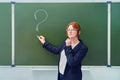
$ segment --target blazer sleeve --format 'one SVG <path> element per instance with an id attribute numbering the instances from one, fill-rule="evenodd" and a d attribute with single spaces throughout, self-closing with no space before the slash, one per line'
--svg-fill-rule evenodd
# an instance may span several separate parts
<path id="1" fill-rule="evenodd" d="M 43 49 L 44 48 L 53 53 L 54 54 L 59 54 L 61 50 L 62 46 L 62 45 L 58 47 L 56 47 L 53 45 L 47 42 L 46 41 L 43 45 Z"/>
<path id="2" fill-rule="evenodd" d="M 75 49 L 72 50 L 71 46 L 67 46 L 69 47 L 66 47 L 66 50 L 67 62 L 69 66 L 76 66 L 80 64 L 81 64 L 82 61 L 86 54 L 88 50 L 88 47 L 86 46 L 82 46 L 78 49 L 75 51 L 73 50 Z M 79 47 L 79 46 L 78 45 L 78 47 Z"/>

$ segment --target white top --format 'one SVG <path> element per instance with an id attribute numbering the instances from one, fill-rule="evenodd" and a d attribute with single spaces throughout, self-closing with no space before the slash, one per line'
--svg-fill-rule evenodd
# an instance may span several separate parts
<path id="1" fill-rule="evenodd" d="M 65 50 L 63 48 L 63 52 L 62 50 L 60 57 L 59 70 L 61 74 L 64 74 L 65 69 L 67 61 L 66 55 L 65 54 Z"/>

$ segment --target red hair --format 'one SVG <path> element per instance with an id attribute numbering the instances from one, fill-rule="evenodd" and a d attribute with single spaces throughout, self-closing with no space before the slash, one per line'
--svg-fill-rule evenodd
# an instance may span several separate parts
<path id="1" fill-rule="evenodd" d="M 77 36 L 79 39 L 79 33 L 81 30 L 80 24 L 77 22 L 70 22 L 66 27 L 67 30 L 70 25 L 72 25 L 75 30 L 76 28 L 77 32 Z M 66 34 L 68 37 L 67 31 Z"/>

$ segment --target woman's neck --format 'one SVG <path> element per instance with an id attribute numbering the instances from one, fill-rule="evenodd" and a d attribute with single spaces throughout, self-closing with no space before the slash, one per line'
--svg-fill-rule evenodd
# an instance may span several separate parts
<path id="1" fill-rule="evenodd" d="M 79 39 L 76 37 L 72 38 L 70 38 L 72 45 L 74 45 L 78 43 L 79 43 Z"/>

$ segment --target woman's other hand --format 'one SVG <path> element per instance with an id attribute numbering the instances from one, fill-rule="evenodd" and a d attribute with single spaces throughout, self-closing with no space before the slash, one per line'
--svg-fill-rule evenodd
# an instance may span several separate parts
<path id="1" fill-rule="evenodd" d="M 66 46 L 71 46 L 71 41 L 68 37 L 65 42 L 66 42 Z"/>

